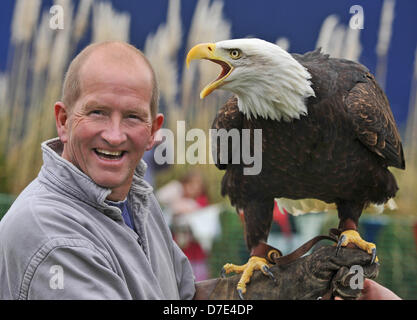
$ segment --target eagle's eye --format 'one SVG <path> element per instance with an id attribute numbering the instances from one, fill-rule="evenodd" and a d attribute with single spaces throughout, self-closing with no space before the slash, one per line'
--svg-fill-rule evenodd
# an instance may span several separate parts
<path id="1" fill-rule="evenodd" d="M 230 55 L 232 59 L 239 59 L 241 56 L 241 51 L 238 49 L 231 49 L 229 52 Z"/>

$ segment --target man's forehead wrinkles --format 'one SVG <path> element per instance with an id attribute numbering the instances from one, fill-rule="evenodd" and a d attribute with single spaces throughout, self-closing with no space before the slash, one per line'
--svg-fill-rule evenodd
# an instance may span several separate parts
<path id="1" fill-rule="evenodd" d="M 110 78 L 108 81 L 101 79 L 88 79 L 89 81 L 83 84 L 81 94 L 85 96 L 99 92 L 101 92 L 104 94 L 114 93 L 122 95 L 126 95 L 134 97 L 140 97 L 149 93 L 143 89 L 143 84 L 138 81 L 132 81 L 121 84 L 119 83 L 114 83 Z"/>

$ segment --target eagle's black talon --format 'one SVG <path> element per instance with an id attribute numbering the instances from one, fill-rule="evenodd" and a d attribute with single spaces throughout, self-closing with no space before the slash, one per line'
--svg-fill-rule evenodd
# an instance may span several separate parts
<path id="1" fill-rule="evenodd" d="M 371 264 L 375 263 L 376 257 L 376 248 L 373 248 L 372 251 L 372 256 L 370 264 Z"/>
<path id="2" fill-rule="evenodd" d="M 245 300 L 243 296 L 242 290 L 241 289 L 237 289 L 237 290 L 240 300 Z"/>
<path id="3" fill-rule="evenodd" d="M 262 267 L 263 271 L 268 274 L 268 275 L 274 282 L 275 283 L 276 283 L 276 279 L 272 272 L 271 272 L 269 267 L 265 265 L 265 266 Z"/>
<path id="4" fill-rule="evenodd" d="M 221 269 L 220 277 L 221 275 L 221 278 L 226 278 L 226 271 L 224 267 Z"/>
<path id="5" fill-rule="evenodd" d="M 341 236 L 337 244 L 336 251 L 336 256 L 338 256 L 342 243 L 345 241 L 346 237 L 345 235 L 341 235 Z"/>

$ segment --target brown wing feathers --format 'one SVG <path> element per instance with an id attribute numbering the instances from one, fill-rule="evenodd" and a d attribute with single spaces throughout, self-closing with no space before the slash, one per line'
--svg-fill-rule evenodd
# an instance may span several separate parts
<path id="1" fill-rule="evenodd" d="M 405 164 L 401 141 L 387 98 L 375 81 L 374 77 L 368 73 L 366 83 L 358 83 L 349 93 L 346 100 L 346 104 L 348 112 L 351 117 L 354 128 L 359 140 L 368 148 L 377 154 L 385 160 L 385 165 L 405 169 Z"/>

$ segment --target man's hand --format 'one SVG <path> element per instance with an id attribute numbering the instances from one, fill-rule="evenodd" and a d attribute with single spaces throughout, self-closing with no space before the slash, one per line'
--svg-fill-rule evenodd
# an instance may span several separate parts
<path id="1" fill-rule="evenodd" d="M 360 296 L 359 296 L 358 300 L 401 300 L 401 298 L 399 297 L 389 289 L 370 279 L 365 279 L 363 289 Z M 343 300 L 342 298 L 337 296 L 334 300 Z"/>

